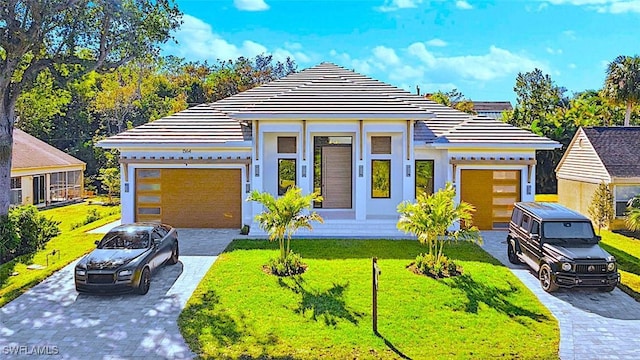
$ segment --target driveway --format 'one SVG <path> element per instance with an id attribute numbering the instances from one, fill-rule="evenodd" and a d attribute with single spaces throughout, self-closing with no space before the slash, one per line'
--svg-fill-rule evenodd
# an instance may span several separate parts
<path id="1" fill-rule="evenodd" d="M 33 358 L 35 354 L 41 354 L 43 358 L 82 359 L 178 359 L 194 357 L 181 335 L 177 323 L 178 316 L 201 279 L 232 239 L 238 236 L 238 230 L 179 229 L 180 261 L 177 265 L 161 267 L 153 276 L 149 294 L 142 296 L 133 294 L 110 296 L 78 294 L 75 290 L 73 282 L 73 272 L 75 261 L 0 309 L 0 358 L 24 357 Z"/>
<path id="2" fill-rule="evenodd" d="M 609 293 L 586 289 L 574 290 L 567 290 L 561 289 L 551 294 L 547 293 L 541 289 L 538 279 L 527 267 L 509 263 L 506 253 L 506 232 L 494 231 L 483 232 L 484 241 L 483 248 L 509 268 L 540 300 L 553 314 L 558 320 L 560 328 L 560 359 L 640 359 L 640 303 L 636 301 L 617 288 Z"/>

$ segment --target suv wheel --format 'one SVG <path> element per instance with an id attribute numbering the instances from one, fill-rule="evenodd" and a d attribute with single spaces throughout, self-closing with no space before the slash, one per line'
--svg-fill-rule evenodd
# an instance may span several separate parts
<path id="1" fill-rule="evenodd" d="M 515 244 L 510 240 L 512 239 L 507 239 L 507 252 L 508 258 L 510 263 L 515 264 L 521 264 L 521 262 L 518 257 L 515 251 Z"/>
<path id="2" fill-rule="evenodd" d="M 539 274 L 539 278 L 541 285 L 542 289 L 548 292 L 552 292 L 557 290 L 558 286 L 553 282 L 552 277 L 552 273 L 551 269 L 548 264 L 544 264 L 540 267 Z"/>

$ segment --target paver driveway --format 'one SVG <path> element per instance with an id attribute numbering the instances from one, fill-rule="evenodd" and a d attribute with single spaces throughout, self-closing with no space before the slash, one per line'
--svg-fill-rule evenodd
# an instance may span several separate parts
<path id="1" fill-rule="evenodd" d="M 483 248 L 511 269 L 514 274 L 530 289 L 552 313 L 558 319 L 561 333 L 560 346 L 560 359 L 582 360 L 587 359 L 640 359 L 640 303 L 636 301 L 617 288 L 609 293 L 586 289 L 574 290 L 565 290 L 561 289 L 551 294 L 544 292 L 541 288 L 536 276 L 525 266 L 510 264 L 506 254 L 506 232 L 494 231 L 483 232 L 484 241 Z"/>
<path id="2" fill-rule="evenodd" d="M 179 331 L 176 321 L 179 314 L 199 282 L 230 241 L 238 235 L 238 230 L 179 229 L 180 261 L 177 265 L 161 267 L 153 276 L 149 294 L 142 296 L 133 294 L 109 296 L 78 294 L 75 290 L 73 282 L 73 269 L 75 261 L 0 309 L 0 358 L 16 358 L 15 351 L 23 358 L 34 358 L 33 354 L 41 350 L 42 358 L 87 359 L 156 359 L 161 358 L 176 359 L 193 357 Z"/>

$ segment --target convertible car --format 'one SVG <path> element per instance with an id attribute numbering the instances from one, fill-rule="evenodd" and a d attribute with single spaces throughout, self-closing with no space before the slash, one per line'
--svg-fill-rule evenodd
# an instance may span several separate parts
<path id="1" fill-rule="evenodd" d="M 96 241 L 97 248 L 77 262 L 74 274 L 76 291 L 81 292 L 125 292 L 134 291 L 142 295 L 146 294 L 149 290 L 152 272 L 166 263 L 175 265 L 178 261 L 179 253 L 177 231 L 169 225 L 153 223 L 135 223 L 118 226 L 110 230 L 100 241 Z"/>

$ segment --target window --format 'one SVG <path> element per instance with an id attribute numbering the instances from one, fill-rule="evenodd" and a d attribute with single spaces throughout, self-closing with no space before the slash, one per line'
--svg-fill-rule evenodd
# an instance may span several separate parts
<path id="1" fill-rule="evenodd" d="M 535 221 L 533 221 L 532 226 L 530 233 L 533 234 L 538 234 L 539 236 L 539 232 L 540 226 L 539 222 Z"/>
<path id="2" fill-rule="evenodd" d="M 296 152 L 296 137 L 278 137 L 277 140 L 277 152 L 282 154 L 286 153 L 295 154 Z"/>
<path id="3" fill-rule="evenodd" d="M 615 185 L 615 204 L 616 216 L 624 216 L 627 206 L 627 202 L 636 196 L 640 195 L 640 185 Z"/>
<path id="4" fill-rule="evenodd" d="M 371 154 L 391 154 L 391 136 L 371 136 Z"/>
<path id="5" fill-rule="evenodd" d="M 53 202 L 59 202 L 81 197 L 81 171 L 76 171 L 62 172 L 52 173 L 50 176 L 50 200 Z"/>
<path id="6" fill-rule="evenodd" d="M 371 180 L 372 198 L 390 198 L 390 168 L 391 160 L 372 160 L 372 176 Z"/>
<path id="7" fill-rule="evenodd" d="M 22 181 L 21 177 L 12 177 L 10 180 L 10 204 L 14 205 L 18 205 L 22 204 L 22 187 L 21 185 Z"/>
<path id="8" fill-rule="evenodd" d="M 296 159 L 278 159 L 278 195 L 284 195 L 288 189 L 296 185 Z"/>
<path id="9" fill-rule="evenodd" d="M 525 214 L 523 214 L 521 226 L 524 230 L 528 230 L 529 228 L 531 219 L 529 215 Z"/>
<path id="10" fill-rule="evenodd" d="M 415 197 L 417 198 L 419 194 L 423 194 L 428 195 L 433 194 L 434 190 L 434 160 L 415 160 L 415 169 L 416 173 L 415 178 Z"/>

